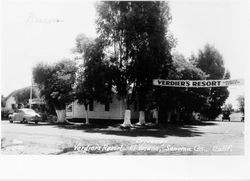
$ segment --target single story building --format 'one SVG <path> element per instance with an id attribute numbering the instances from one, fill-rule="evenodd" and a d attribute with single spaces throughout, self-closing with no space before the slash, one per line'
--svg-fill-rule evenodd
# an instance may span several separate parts
<path id="1" fill-rule="evenodd" d="M 125 114 L 126 105 L 124 100 L 122 99 L 118 99 L 116 95 L 114 95 L 111 103 L 107 104 L 102 104 L 95 101 L 94 101 L 89 105 L 88 116 L 89 119 L 100 120 L 124 120 Z M 66 107 L 66 119 L 70 121 L 79 120 L 85 119 L 86 117 L 87 111 L 84 105 L 79 104 L 76 100 L 74 102 Z M 130 104 L 130 111 L 131 115 L 130 116 L 131 120 L 139 120 L 139 115 L 140 113 L 136 104 L 132 104 L 131 106 Z M 165 118 L 167 122 L 175 120 L 174 117 L 179 114 L 172 111 L 171 114 L 167 114 L 167 117 Z M 151 120 L 153 115 L 148 115 L 151 113 L 147 112 L 146 111 L 144 116 L 146 120 L 146 123 L 150 118 Z M 200 120 L 200 114 L 198 113 L 193 113 L 192 115 L 193 119 L 198 120 Z M 170 111 L 166 109 L 166 113 L 170 113 Z"/>
<path id="2" fill-rule="evenodd" d="M 29 92 L 30 90 L 30 85 L 29 87 L 25 87 L 14 91 L 9 94 L 5 99 L 5 108 L 11 110 L 17 109 L 19 107 L 26 106 L 22 104 L 23 105 L 18 105 L 18 103 L 15 97 L 16 97 L 17 94 L 21 92 Z M 29 104 L 30 103 L 34 105 L 39 104 L 43 104 L 45 103 L 40 103 L 41 101 L 38 103 L 39 98 L 35 98 L 35 99 L 30 100 L 26 99 L 28 100 L 26 104 Z M 32 90 L 33 94 L 37 95 L 35 96 L 38 97 L 39 97 L 39 89 L 37 87 L 33 87 Z"/>
<path id="3" fill-rule="evenodd" d="M 120 99 L 119 99 L 114 95 L 111 103 L 103 104 L 94 101 L 89 105 L 88 118 L 90 119 L 111 120 L 123 120 L 124 118 L 125 110 L 126 106 L 124 100 Z M 85 119 L 87 111 L 84 105 L 80 105 L 77 101 L 74 101 L 73 103 L 67 106 L 66 113 L 66 119 L 70 120 L 75 119 Z M 131 114 L 131 119 L 139 119 L 139 110 L 137 110 L 137 106 L 136 105 L 132 105 L 130 106 Z"/>

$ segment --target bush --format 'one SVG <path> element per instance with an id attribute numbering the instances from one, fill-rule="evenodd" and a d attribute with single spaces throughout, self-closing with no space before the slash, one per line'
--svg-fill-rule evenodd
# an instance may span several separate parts
<path id="1" fill-rule="evenodd" d="M 5 108 L 1 108 L 1 120 L 6 119 L 8 119 L 9 113 L 10 115 L 13 111 L 10 109 Z"/>
<path id="2" fill-rule="evenodd" d="M 54 115 L 48 115 L 47 117 L 47 121 L 51 123 L 56 123 L 57 121 L 57 117 Z"/>

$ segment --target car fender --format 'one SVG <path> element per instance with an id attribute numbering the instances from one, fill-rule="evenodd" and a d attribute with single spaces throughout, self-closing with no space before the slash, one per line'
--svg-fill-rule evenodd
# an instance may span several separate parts
<path id="1" fill-rule="evenodd" d="M 13 120 L 13 114 L 11 114 L 8 116 L 9 120 Z"/>
<path id="2" fill-rule="evenodd" d="M 31 117 L 26 115 L 24 115 L 23 118 L 24 119 L 27 121 L 30 121 L 31 119 Z"/>
<path id="3" fill-rule="evenodd" d="M 17 120 L 18 116 L 15 112 L 12 117 L 13 122 L 14 121 L 18 121 L 18 118 Z"/>
<path id="4" fill-rule="evenodd" d="M 23 114 L 19 114 L 19 120 L 22 121 L 23 121 L 24 117 L 24 115 Z"/>

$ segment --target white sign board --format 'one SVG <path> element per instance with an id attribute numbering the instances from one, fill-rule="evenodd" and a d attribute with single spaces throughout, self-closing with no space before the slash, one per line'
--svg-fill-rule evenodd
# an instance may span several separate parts
<path id="1" fill-rule="evenodd" d="M 45 103 L 42 99 L 36 98 L 32 99 L 29 99 L 29 104 L 45 104 Z"/>
<path id="2" fill-rule="evenodd" d="M 158 79 L 154 79 L 153 81 L 153 85 L 159 86 L 176 87 L 224 87 L 238 85 L 243 85 L 244 83 L 243 79 L 235 79 L 229 80 L 231 79 L 217 80 L 168 80 Z"/>

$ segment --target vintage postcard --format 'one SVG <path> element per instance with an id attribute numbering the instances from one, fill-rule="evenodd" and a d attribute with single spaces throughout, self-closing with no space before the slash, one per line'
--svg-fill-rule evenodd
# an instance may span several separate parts
<path id="1" fill-rule="evenodd" d="M 143 155 L 146 160 L 158 155 L 163 159 L 179 158 L 183 156 L 195 158 L 206 156 L 212 159 L 216 156 L 247 157 L 246 140 L 247 117 L 245 111 L 247 54 L 249 49 L 247 38 L 249 18 L 249 1 L 206 0 L 202 1 L 193 0 L 145 1 L 106 1 L 54 0 L 50 1 L 42 0 L 4 0 L 1 4 L 2 15 L 1 20 L 2 41 L 1 48 L 1 157 L 26 155 L 27 156 L 63 155 L 70 159 L 72 155 L 83 158 L 91 156 L 118 156 L 125 157 L 132 156 L 136 159 Z"/>

